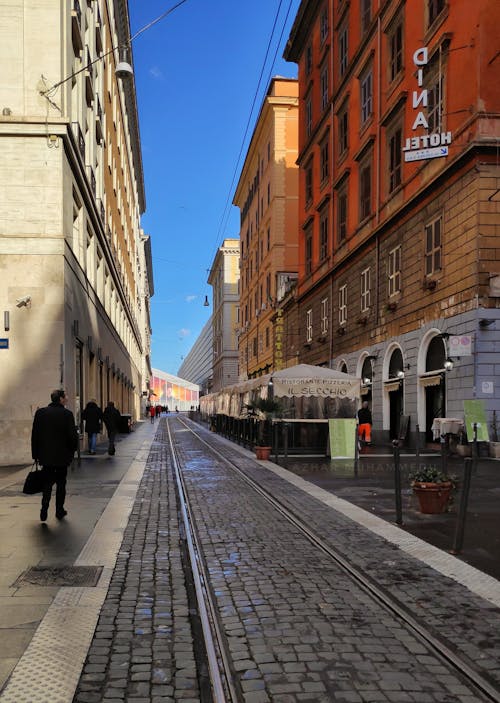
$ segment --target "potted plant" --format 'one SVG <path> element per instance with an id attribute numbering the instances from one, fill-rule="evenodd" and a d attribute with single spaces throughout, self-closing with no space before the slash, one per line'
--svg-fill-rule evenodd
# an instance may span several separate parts
<path id="1" fill-rule="evenodd" d="M 271 398 L 260 398 L 254 403 L 253 407 L 264 415 L 264 420 L 260 423 L 259 432 L 259 438 L 255 447 L 256 458 L 260 460 L 268 460 L 272 449 L 271 434 L 271 418 L 277 416 L 281 411 L 281 406 L 279 402 Z"/>
<path id="2" fill-rule="evenodd" d="M 418 499 L 421 512 L 427 514 L 437 514 L 445 512 L 450 500 L 451 494 L 456 485 L 454 478 L 449 476 L 433 466 L 423 466 L 410 474 L 411 485 L 414 493 Z"/>

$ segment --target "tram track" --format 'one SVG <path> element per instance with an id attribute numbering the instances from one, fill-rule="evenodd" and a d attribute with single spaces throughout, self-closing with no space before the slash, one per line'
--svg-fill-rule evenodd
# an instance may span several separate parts
<path id="1" fill-rule="evenodd" d="M 328 544 L 297 515 L 287 506 L 239 468 L 237 464 L 210 444 L 184 419 L 177 418 L 177 422 L 221 462 L 228 467 L 254 491 L 268 503 L 312 544 L 325 555 L 362 590 L 396 619 L 431 653 L 481 696 L 477 700 L 494 701 L 500 703 L 500 689 L 475 667 L 472 662 L 437 637 L 404 607 L 399 601 L 369 578 L 338 551 Z M 178 454 L 169 424 L 167 422 L 169 443 L 175 469 L 184 524 L 189 545 L 191 566 L 198 572 L 194 577 L 207 651 L 213 699 L 217 703 L 234 703 L 243 700 L 234 676 L 230 652 L 226 651 L 225 639 L 223 633 L 203 556 L 203 550 L 196 534 L 196 520 L 189 506 L 188 490 L 182 475 L 182 462 Z"/>

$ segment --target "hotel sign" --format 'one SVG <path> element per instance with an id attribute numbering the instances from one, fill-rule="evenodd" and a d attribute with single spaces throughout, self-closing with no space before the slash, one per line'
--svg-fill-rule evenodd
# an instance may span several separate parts
<path id="1" fill-rule="evenodd" d="M 424 81 L 424 67 L 428 62 L 428 47 L 422 47 L 413 53 L 413 62 L 417 69 L 417 76 L 418 90 L 414 90 L 412 96 L 412 108 L 418 111 L 411 128 L 414 132 L 420 127 L 428 130 L 426 134 L 406 138 L 403 149 L 405 162 L 415 161 L 443 157 L 448 155 L 448 146 L 452 141 L 451 131 L 428 134 L 429 126 L 428 121 L 423 109 L 428 107 L 428 90 L 423 87 Z"/>

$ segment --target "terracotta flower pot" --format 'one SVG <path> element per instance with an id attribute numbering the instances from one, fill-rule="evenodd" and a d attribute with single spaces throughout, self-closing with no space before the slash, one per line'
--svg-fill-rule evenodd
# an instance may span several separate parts
<path id="1" fill-rule="evenodd" d="M 427 514 L 439 514 L 445 512 L 453 486 L 452 481 L 440 483 L 418 482 L 414 482 L 413 489 L 418 498 L 421 512 Z"/>
<path id="2" fill-rule="evenodd" d="M 259 460 L 268 460 L 271 452 L 271 447 L 267 446 L 256 446 L 255 448 L 256 458 Z"/>

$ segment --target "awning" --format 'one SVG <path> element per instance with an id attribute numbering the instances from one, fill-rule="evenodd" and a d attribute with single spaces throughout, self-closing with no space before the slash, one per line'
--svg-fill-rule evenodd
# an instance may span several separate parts
<path id="1" fill-rule="evenodd" d="M 387 392 L 394 392 L 399 391 L 399 390 L 401 386 L 401 382 L 402 381 L 398 380 L 397 381 L 385 382 L 384 385 L 384 390 Z"/>
<path id="2" fill-rule="evenodd" d="M 433 375 L 435 376 L 420 377 L 419 382 L 421 386 L 426 387 L 437 386 L 441 384 L 441 375 Z"/>
<path id="3" fill-rule="evenodd" d="M 273 388 L 273 397 L 296 397 L 305 396 L 354 399 L 360 397 L 360 379 L 338 371 L 323 367 L 317 367 L 305 364 L 301 364 L 281 370 L 272 374 Z"/>

